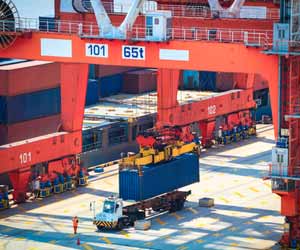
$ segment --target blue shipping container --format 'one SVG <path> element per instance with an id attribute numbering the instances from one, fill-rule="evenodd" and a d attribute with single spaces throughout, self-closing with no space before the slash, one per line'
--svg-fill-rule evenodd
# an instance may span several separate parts
<path id="1" fill-rule="evenodd" d="M 161 194 L 166 193 L 199 181 L 199 158 L 194 154 L 184 154 L 170 161 L 159 164 L 153 164 L 142 167 L 142 176 L 139 176 L 138 169 L 124 169 L 119 171 L 119 193 L 121 199 L 128 200 L 135 200 L 137 201 L 147 199 Z"/>
<path id="2" fill-rule="evenodd" d="M 95 65 L 94 64 L 90 64 L 89 67 L 89 76 L 88 74 L 89 79 L 96 79 L 95 69 Z"/>
<path id="3" fill-rule="evenodd" d="M 102 97 L 106 97 L 111 95 L 115 95 L 122 91 L 123 77 L 123 75 L 121 74 L 115 74 L 117 75 L 108 76 L 100 78 L 99 79 L 99 96 Z"/>
<path id="4" fill-rule="evenodd" d="M 61 112 L 61 102 L 60 87 L 31 93 L 14 96 L 6 97 L 0 95 L 0 123 L 6 124 L 10 124 L 39 118 L 57 114 Z"/>
<path id="5" fill-rule="evenodd" d="M 184 70 L 183 73 L 183 89 L 188 90 L 198 90 L 199 88 L 199 71 L 188 70 Z"/>
<path id="6" fill-rule="evenodd" d="M 96 80 L 91 79 L 89 80 L 88 81 L 87 87 L 86 100 L 85 105 L 87 106 L 92 105 L 97 103 L 99 99 L 99 88 L 98 81 Z"/>
<path id="7" fill-rule="evenodd" d="M 216 91 L 216 72 L 202 71 L 200 71 L 199 74 L 199 90 L 204 91 Z"/>
<path id="8" fill-rule="evenodd" d="M 183 89 L 188 90 L 192 90 L 211 91 L 216 91 L 216 72 L 202 71 L 183 70 Z"/>

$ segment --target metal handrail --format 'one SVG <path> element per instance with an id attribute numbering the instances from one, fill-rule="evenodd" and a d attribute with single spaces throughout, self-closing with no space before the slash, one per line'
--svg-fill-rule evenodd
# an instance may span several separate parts
<path id="1" fill-rule="evenodd" d="M 208 41 L 234 43 L 243 43 L 249 46 L 253 45 L 254 46 L 263 47 L 272 45 L 272 39 L 273 30 L 251 29 L 236 29 L 214 28 L 199 27 L 185 28 L 179 28 L 175 27 L 168 30 L 169 37 L 165 37 L 165 40 L 185 40 Z M 42 20 L 26 18 L 21 18 L 17 21 L 5 20 L 0 20 L 0 32 L 26 32 L 30 31 L 32 32 L 37 31 L 49 33 L 78 34 L 77 35 L 85 37 L 99 37 L 99 29 L 96 23 L 92 22 L 82 22 L 58 20 Z M 129 39 L 142 41 L 150 39 L 147 36 L 147 27 L 134 26 L 130 32 L 131 36 Z"/>
<path id="2" fill-rule="evenodd" d="M 142 7 L 141 13 L 145 13 L 149 11 L 153 11 L 158 10 L 168 10 L 172 12 L 172 16 L 185 17 L 193 17 L 208 18 L 212 18 L 212 14 L 209 7 L 205 6 L 195 6 L 185 5 L 163 4 L 157 4 L 156 8 L 153 4 L 144 4 L 143 9 Z M 103 5 L 106 10 L 108 14 L 124 14 L 131 5 L 125 4 L 118 4 L 110 2 L 103 2 Z M 279 9 L 273 8 L 267 8 L 266 17 L 265 19 L 270 20 L 279 20 L 280 14 Z M 248 17 L 250 18 L 257 18 L 255 15 Z"/>

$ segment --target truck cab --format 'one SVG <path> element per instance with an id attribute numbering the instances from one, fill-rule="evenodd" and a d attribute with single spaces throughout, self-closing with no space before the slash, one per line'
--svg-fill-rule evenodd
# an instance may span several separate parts
<path id="1" fill-rule="evenodd" d="M 103 204 L 102 210 L 98 213 L 94 215 L 93 225 L 94 223 L 100 231 L 101 229 L 105 228 L 109 228 L 111 229 L 116 228 L 121 226 L 120 223 L 121 225 L 120 219 L 122 218 L 123 214 L 122 209 L 123 211 L 123 201 L 120 199 L 112 196 L 107 198 L 106 198 Z"/>

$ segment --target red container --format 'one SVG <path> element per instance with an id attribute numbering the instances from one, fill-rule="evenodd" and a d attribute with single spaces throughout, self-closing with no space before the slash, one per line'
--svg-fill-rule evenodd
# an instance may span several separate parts
<path id="1" fill-rule="evenodd" d="M 130 72 L 125 73 L 123 76 L 123 81 L 122 92 L 127 93 L 133 94 L 137 94 L 151 91 L 155 91 L 157 88 L 157 70 L 148 69 L 146 70 L 142 70 Z"/>
<path id="2" fill-rule="evenodd" d="M 95 74 L 96 78 L 98 78 L 112 75 L 119 74 L 130 71 L 130 70 L 134 70 L 137 68 L 135 67 L 131 67 L 115 66 L 99 65 L 95 65 Z"/>
<path id="3" fill-rule="evenodd" d="M 58 87 L 60 86 L 60 64 L 58 63 L 35 61 L 26 62 L 8 65 L 2 66 L 0 68 L 0 96 L 11 96 L 43 90 Z"/>
<path id="4" fill-rule="evenodd" d="M 217 72 L 216 79 L 216 89 L 219 91 L 226 91 L 234 89 L 234 75 L 233 73 L 229 73 Z"/>
<path id="5" fill-rule="evenodd" d="M 35 137 L 51 133 L 57 132 L 59 126 L 61 122 L 61 115 L 55 115 L 43 118 L 17 123 L 10 125 L 0 125 L 0 145 L 6 144 Z"/>

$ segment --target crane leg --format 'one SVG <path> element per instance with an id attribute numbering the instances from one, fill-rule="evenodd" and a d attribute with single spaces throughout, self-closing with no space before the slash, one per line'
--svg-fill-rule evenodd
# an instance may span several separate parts
<path id="1" fill-rule="evenodd" d="M 26 193 L 28 190 L 28 182 L 29 184 L 31 174 L 30 167 L 26 168 L 23 168 L 9 173 L 9 177 L 14 189 L 13 194 L 13 198 L 15 202 L 20 203 L 25 201 L 26 199 Z"/>
<path id="2" fill-rule="evenodd" d="M 164 69 L 159 69 L 158 72 L 157 86 L 158 106 L 157 125 L 159 128 L 162 124 L 164 125 L 168 125 L 172 126 L 173 124 L 172 110 L 178 105 L 177 98 L 178 86 L 179 82 L 180 70 Z"/>

